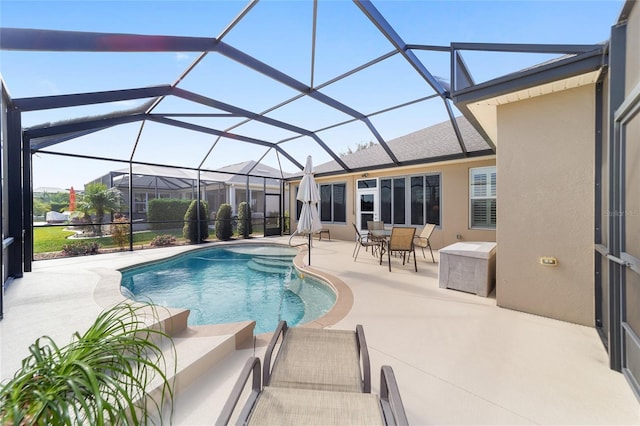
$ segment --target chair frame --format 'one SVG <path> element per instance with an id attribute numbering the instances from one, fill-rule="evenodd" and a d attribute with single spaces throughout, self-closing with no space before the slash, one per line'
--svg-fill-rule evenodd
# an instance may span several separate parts
<path id="1" fill-rule="evenodd" d="M 356 233 L 356 245 L 353 252 L 352 257 L 354 257 L 354 262 L 356 261 L 360 248 L 360 247 L 364 246 L 366 251 L 370 246 L 372 249 L 372 253 L 375 257 L 375 252 L 380 249 L 381 243 L 377 241 L 369 241 L 367 237 L 362 235 L 359 231 L 355 223 L 352 223 L 353 226 Z"/>
<path id="2" fill-rule="evenodd" d="M 424 258 L 426 259 L 424 248 L 429 248 L 433 263 L 435 263 L 435 259 L 433 253 L 430 243 L 430 238 L 432 234 L 435 229 L 436 225 L 427 223 L 424 227 L 420 234 L 420 235 L 414 237 L 414 246 L 417 246 L 421 248 Z"/>
<path id="3" fill-rule="evenodd" d="M 413 242 L 415 235 L 415 228 L 411 227 L 393 227 L 389 241 L 386 244 L 386 248 L 388 260 L 389 271 L 391 271 L 391 252 L 399 252 L 402 254 L 403 266 L 411 258 L 411 254 L 413 253 L 415 273 L 417 270 L 417 263 L 415 253 L 415 247 Z M 382 254 L 380 257 L 380 266 L 382 263 Z M 405 239 L 399 242 L 396 240 L 400 239 Z M 405 258 L 408 253 L 409 259 Z M 401 244 L 409 242 L 409 244 Z"/>
<path id="4" fill-rule="evenodd" d="M 245 364 L 215 424 L 220 425 L 228 425 L 236 408 L 251 375 L 252 379 L 251 390 L 237 419 L 236 423 L 244 425 L 248 423 L 264 388 L 261 382 L 261 366 L 260 359 L 256 357 L 250 357 Z M 390 365 L 382 365 L 380 375 L 380 392 L 378 398 L 383 420 L 386 425 L 408 426 L 408 421 L 395 376 Z M 340 395 L 346 399 L 364 396 L 359 394 L 340 392 L 331 392 Z M 300 392 L 314 392 L 311 390 L 301 389 Z M 297 406 L 299 407 L 291 407 L 298 410 L 306 408 Z"/>
<path id="5" fill-rule="evenodd" d="M 364 334 L 363 326 L 358 324 L 355 331 L 356 345 L 356 349 L 359 355 L 359 363 L 361 382 L 360 386 L 363 393 L 371 393 L 371 383 L 370 360 L 367 343 Z M 272 369 L 276 362 L 277 354 L 274 358 L 273 354 L 278 341 L 281 341 L 281 346 L 285 344 L 289 328 L 285 320 L 281 320 L 273 334 L 265 353 L 264 357 L 263 376 L 263 382 L 265 386 L 270 385 Z M 326 330 L 316 330 L 320 333 L 325 333 L 329 336 L 332 332 L 331 328 Z"/>

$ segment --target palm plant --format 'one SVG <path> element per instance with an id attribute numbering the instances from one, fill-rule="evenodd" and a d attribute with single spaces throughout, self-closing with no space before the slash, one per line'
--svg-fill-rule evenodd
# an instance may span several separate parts
<path id="1" fill-rule="evenodd" d="M 101 225 L 103 221 L 106 212 L 118 211 L 121 207 L 121 192 L 116 188 L 107 188 L 106 184 L 98 183 L 91 183 L 86 186 L 84 195 L 78 205 L 78 209 L 82 211 L 88 219 L 92 226 L 96 235 L 102 236 L 102 229 Z M 90 212 L 95 213 L 97 227 L 91 222 Z"/>
<path id="2" fill-rule="evenodd" d="M 0 415 L 3 424 L 24 425 L 38 424 L 55 425 L 147 424 L 153 421 L 156 412 L 161 420 L 166 402 L 173 407 L 173 390 L 166 371 L 168 365 L 160 345 L 164 339 L 170 343 L 169 347 L 173 352 L 173 371 L 175 375 L 175 349 L 170 338 L 156 327 L 148 327 L 143 320 L 150 311 L 155 319 L 158 315 L 153 305 L 121 303 L 101 313 L 90 328 L 82 335 L 75 333 L 72 342 L 61 348 L 48 336 L 40 337 L 29 349 L 31 354 L 22 361 L 22 365 L 13 378 L 0 388 Z M 150 394 L 148 388 L 156 385 L 159 389 Z"/>

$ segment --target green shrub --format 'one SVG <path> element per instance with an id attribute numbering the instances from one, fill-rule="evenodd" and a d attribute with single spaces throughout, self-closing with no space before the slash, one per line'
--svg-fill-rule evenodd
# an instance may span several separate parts
<path id="1" fill-rule="evenodd" d="M 128 219 L 124 216 L 117 214 L 114 220 L 114 224 L 110 225 L 110 233 L 113 241 L 122 251 L 129 242 L 130 228 Z"/>
<path id="2" fill-rule="evenodd" d="M 50 204 L 43 201 L 37 198 L 33 198 L 33 212 L 34 216 L 45 216 L 48 211 L 50 211 Z"/>
<path id="3" fill-rule="evenodd" d="M 187 210 L 184 216 L 184 220 L 183 235 L 186 240 L 193 242 L 200 242 L 205 240 L 209 237 L 208 230 L 208 211 L 206 203 L 203 201 L 200 202 L 199 211 L 200 220 L 198 224 L 197 200 L 193 200 Z M 199 229 L 200 235 L 197 234 Z"/>
<path id="4" fill-rule="evenodd" d="M 50 205 L 50 207 L 51 211 L 60 212 L 62 212 L 68 208 L 69 206 L 68 202 L 66 203 L 58 203 L 52 202 Z"/>
<path id="5" fill-rule="evenodd" d="M 225 241 L 230 240 L 233 234 L 233 227 L 231 217 L 232 209 L 230 204 L 222 203 L 219 208 L 216 215 L 215 226 L 215 230 L 217 239 Z"/>
<path id="6" fill-rule="evenodd" d="M 62 245 L 62 252 L 67 256 L 90 255 L 99 253 L 100 244 L 96 242 L 84 241 L 80 241 Z"/>
<path id="7" fill-rule="evenodd" d="M 177 239 L 173 236 L 168 234 L 162 234 L 155 237 L 154 237 L 152 241 L 150 243 L 151 246 L 156 247 L 165 247 L 175 245 Z"/>
<path id="8" fill-rule="evenodd" d="M 238 234 L 244 238 L 248 238 L 253 231 L 252 222 L 252 217 L 250 205 L 246 202 L 240 202 L 238 209 Z"/>
<path id="9" fill-rule="evenodd" d="M 289 234 L 290 228 L 290 218 L 289 213 L 290 212 L 286 211 L 284 213 L 284 222 L 283 227 L 284 227 L 283 231 L 285 234 Z"/>
<path id="10" fill-rule="evenodd" d="M 192 202 L 191 200 L 173 199 L 154 199 L 149 201 L 147 217 L 149 222 L 167 222 L 165 223 L 150 223 L 151 229 L 157 230 L 166 229 L 173 229 L 182 227 L 184 218 L 187 211 Z"/>

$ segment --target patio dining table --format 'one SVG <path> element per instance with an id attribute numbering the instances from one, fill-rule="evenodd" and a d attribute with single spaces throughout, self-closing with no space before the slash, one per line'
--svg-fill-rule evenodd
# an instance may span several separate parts
<path id="1" fill-rule="evenodd" d="M 384 249 L 391 235 L 391 229 L 377 229 L 373 230 L 370 230 L 368 235 L 371 240 L 380 243 L 380 250 L 379 250 L 381 260 L 384 253 Z"/>

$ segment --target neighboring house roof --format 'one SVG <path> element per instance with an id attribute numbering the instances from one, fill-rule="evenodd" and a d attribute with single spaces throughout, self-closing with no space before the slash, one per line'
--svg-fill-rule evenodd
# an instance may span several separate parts
<path id="1" fill-rule="evenodd" d="M 35 193 L 53 193 L 66 192 L 70 192 L 68 191 L 70 190 L 56 187 L 37 187 L 39 188 L 34 188 L 33 191 Z"/>
<path id="2" fill-rule="evenodd" d="M 191 188 L 198 175 L 197 170 L 175 168 L 163 166 L 134 164 L 131 169 L 134 176 L 134 188 L 153 188 L 174 190 Z M 200 176 L 201 182 L 205 183 L 218 182 L 227 185 L 246 185 L 248 175 L 250 185 L 263 185 L 265 176 L 267 179 L 267 185 L 277 185 L 276 179 L 282 178 L 279 170 L 251 161 L 225 166 L 216 172 L 201 171 Z M 129 168 L 124 168 L 111 172 L 114 176 L 114 182 L 119 186 L 128 185 Z"/>
<path id="3" fill-rule="evenodd" d="M 400 161 L 408 165 L 413 164 L 433 162 L 447 159 L 453 156 L 460 156 L 462 149 L 451 123 L 447 121 L 413 132 L 389 141 L 388 145 Z M 377 144 L 371 147 L 341 156 L 342 160 L 355 170 L 368 170 L 385 168 L 394 166 L 389 159 L 388 164 L 381 164 L 380 159 L 388 156 L 381 145 Z M 466 118 L 462 116 L 455 118 L 463 138 L 466 151 L 471 154 L 487 155 L 492 154 L 491 147 L 469 122 Z M 342 169 L 334 160 L 314 167 L 314 171 L 316 175 L 338 171 Z"/>

